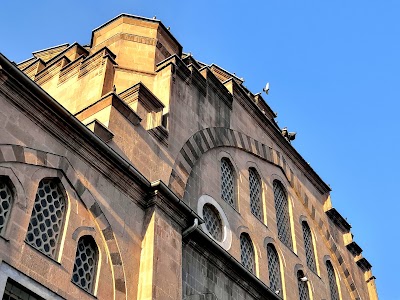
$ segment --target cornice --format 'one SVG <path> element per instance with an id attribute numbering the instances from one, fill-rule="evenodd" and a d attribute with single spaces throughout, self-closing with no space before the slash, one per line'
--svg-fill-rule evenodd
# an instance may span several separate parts
<path id="1" fill-rule="evenodd" d="M 139 101 L 148 111 L 152 111 L 156 112 L 160 111 L 164 108 L 164 104 L 141 82 L 140 82 L 118 94 L 119 97 L 124 100 L 124 102 L 128 104 L 135 101 Z"/>
<path id="2" fill-rule="evenodd" d="M 344 232 L 349 232 L 351 228 L 351 226 L 347 221 L 345 218 L 343 218 L 341 214 L 334 208 L 331 208 L 325 212 L 329 218 L 333 221 L 333 223 L 337 226 Z"/>
<path id="3" fill-rule="evenodd" d="M 352 241 L 352 242 L 346 245 L 346 247 L 350 253 L 354 256 L 357 256 L 361 254 L 363 250 L 362 249 L 355 241 Z"/>
<path id="4" fill-rule="evenodd" d="M 207 66 L 200 69 L 199 68 L 199 72 L 206 78 L 208 88 L 211 88 L 220 99 L 225 103 L 226 103 L 229 108 L 232 109 L 233 97 L 232 95 L 226 87 L 221 82 L 210 69 L 208 66 Z"/>

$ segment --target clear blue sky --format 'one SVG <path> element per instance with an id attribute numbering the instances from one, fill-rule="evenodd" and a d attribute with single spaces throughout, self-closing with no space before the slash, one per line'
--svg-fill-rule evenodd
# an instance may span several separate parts
<path id="1" fill-rule="evenodd" d="M 1 32 L 0 51 L 10 59 L 18 62 L 30 57 L 33 51 L 68 42 L 89 43 L 92 29 L 123 12 L 148 17 L 157 16 L 171 31 L 184 47 L 184 51 L 192 53 L 197 59 L 209 63 L 215 63 L 245 79 L 245 84 L 252 92 L 260 92 L 268 80 L 271 88 L 267 101 L 278 114 L 278 124 L 298 133 L 293 145 L 332 188 L 333 204 L 353 226 L 354 239 L 364 250 L 363 255 L 372 263 L 380 299 L 389 300 L 400 299 L 398 287 L 400 261 L 396 254 L 399 250 L 399 181 L 399 141 L 396 133 L 399 128 L 400 32 L 400 1 L 323 0 L 253 1 L 184 1 L 70 1 L 62 2 L 52 1 L 7 1 L 2 4 L 0 23 Z"/>

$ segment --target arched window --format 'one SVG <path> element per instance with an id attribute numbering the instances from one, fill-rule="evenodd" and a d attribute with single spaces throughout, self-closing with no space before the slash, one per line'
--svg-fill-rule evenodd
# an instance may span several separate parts
<path id="1" fill-rule="evenodd" d="M 317 272 L 316 267 L 315 259 L 314 248 L 311 231 L 307 223 L 308 222 L 303 221 L 302 224 L 303 236 L 304 240 L 304 244 L 306 257 L 307 265 L 310 269 L 316 273 Z"/>
<path id="2" fill-rule="evenodd" d="M 308 300 L 310 299 L 309 295 L 308 286 L 307 282 L 308 280 L 305 276 L 303 272 L 301 270 L 297 272 L 298 283 L 299 299 L 300 300 Z"/>
<path id="3" fill-rule="evenodd" d="M 75 260 L 72 278 L 71 281 L 83 289 L 91 293 L 93 292 L 97 266 L 98 264 L 98 250 L 95 240 L 90 236 L 84 236 L 79 239 L 77 247 Z"/>
<path id="4" fill-rule="evenodd" d="M 55 257 L 60 238 L 61 229 L 63 224 L 66 206 L 66 201 L 60 187 L 60 183 L 55 179 L 42 179 L 39 184 L 32 212 L 27 234 L 26 241 L 31 245 L 48 256 L 53 258 Z"/>
<path id="5" fill-rule="evenodd" d="M 268 268 L 270 284 L 270 288 L 274 291 L 277 292 L 277 291 L 281 292 L 282 288 L 281 279 L 280 267 L 279 258 L 277 253 L 273 245 L 268 243 L 267 248 Z"/>
<path id="6" fill-rule="evenodd" d="M 10 214 L 11 207 L 13 202 L 13 196 L 10 188 L 8 184 L 7 183 L 6 178 L 2 177 L 0 177 L 0 233 L 1 235 L 4 231 Z"/>
<path id="7" fill-rule="evenodd" d="M 291 249 L 293 248 L 292 242 L 290 222 L 288 203 L 286 192 L 282 185 L 279 181 L 275 180 L 273 183 L 274 197 L 276 213 L 276 217 L 278 232 L 278 238 L 287 246 Z"/>
<path id="8" fill-rule="evenodd" d="M 330 288 L 331 300 L 339 300 L 339 296 L 337 284 L 335 274 L 334 269 L 330 261 L 328 261 L 330 260 L 326 261 L 326 265 L 328 276 L 329 286 Z"/>
<path id="9" fill-rule="evenodd" d="M 225 158 L 221 160 L 221 195 L 222 199 L 233 207 L 235 207 L 234 194 L 234 190 L 235 188 L 233 167 L 232 166 L 228 159 Z"/>
<path id="10" fill-rule="evenodd" d="M 261 220 L 262 219 L 261 198 L 261 182 L 259 176 L 257 172 L 254 168 L 249 168 L 249 177 L 250 199 L 250 205 L 251 211 L 257 218 Z"/>
<path id="11" fill-rule="evenodd" d="M 254 251 L 251 239 L 247 233 L 242 233 L 240 236 L 241 257 L 241 261 L 244 267 L 250 271 L 250 272 L 254 273 L 255 265 L 255 258 Z"/>
<path id="12" fill-rule="evenodd" d="M 220 242 L 222 241 L 223 233 L 223 228 L 221 218 L 217 210 L 212 204 L 206 203 L 203 207 L 203 216 L 205 225 L 210 235 L 216 240 Z"/>

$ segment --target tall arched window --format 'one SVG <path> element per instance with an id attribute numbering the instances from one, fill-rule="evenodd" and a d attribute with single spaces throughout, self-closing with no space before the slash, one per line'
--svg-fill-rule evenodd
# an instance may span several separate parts
<path id="1" fill-rule="evenodd" d="M 98 264 L 98 250 L 95 240 L 90 236 L 84 236 L 79 239 L 78 243 L 75 260 L 72 278 L 71 281 L 83 289 L 91 293 L 93 292 L 97 266 Z"/>
<path id="2" fill-rule="evenodd" d="M 285 190 L 282 185 L 279 181 L 275 180 L 273 183 L 274 197 L 276 213 L 276 217 L 278 232 L 278 238 L 287 246 L 291 249 L 293 248 L 291 232 L 289 212 L 287 195 Z"/>
<path id="3" fill-rule="evenodd" d="M 299 299 L 300 300 L 308 300 L 310 299 L 309 294 L 307 280 L 303 272 L 301 270 L 297 272 L 298 283 Z"/>
<path id="4" fill-rule="evenodd" d="M 250 199 L 250 205 L 251 211 L 257 218 L 261 220 L 262 218 L 261 197 L 261 183 L 260 178 L 257 172 L 254 168 L 249 168 L 249 177 Z"/>
<path id="5" fill-rule="evenodd" d="M 254 251 L 251 239 L 247 233 L 242 233 L 240 236 L 241 257 L 241 261 L 244 267 L 250 271 L 250 272 L 254 273 L 255 267 L 255 258 Z"/>
<path id="6" fill-rule="evenodd" d="M 315 257 L 314 248 L 311 231 L 307 223 L 308 222 L 303 221 L 302 224 L 303 236 L 304 240 L 304 244 L 306 257 L 307 265 L 312 271 L 317 272 L 316 268 Z"/>
<path id="7" fill-rule="evenodd" d="M 231 164 L 228 159 L 224 158 L 221 161 L 221 195 L 222 199 L 233 207 L 235 207 L 235 199 L 234 201 L 235 194 L 234 196 L 235 182 L 233 168 Z"/>
<path id="8" fill-rule="evenodd" d="M 66 206 L 66 201 L 61 189 L 60 184 L 57 179 L 42 179 L 39 184 L 33 208 L 26 238 L 26 241 L 31 245 L 48 256 L 53 258 L 55 257 L 60 238 L 61 229 L 63 224 Z"/>
<path id="9" fill-rule="evenodd" d="M 331 300 L 339 300 L 339 296 L 337 284 L 335 274 L 334 269 L 330 261 L 328 261 L 330 260 L 326 261 L 326 265 L 328 276 L 329 286 L 330 288 Z"/>
<path id="10" fill-rule="evenodd" d="M 1 235 L 4 231 L 10 214 L 11 207 L 13 202 L 13 196 L 10 188 L 7 182 L 5 177 L 0 177 L 0 233 Z"/>
<path id="11" fill-rule="evenodd" d="M 279 258 L 277 253 L 273 245 L 268 243 L 267 248 L 268 268 L 270 284 L 270 288 L 274 291 L 279 291 L 280 293 L 282 289 L 281 278 L 280 267 Z"/>

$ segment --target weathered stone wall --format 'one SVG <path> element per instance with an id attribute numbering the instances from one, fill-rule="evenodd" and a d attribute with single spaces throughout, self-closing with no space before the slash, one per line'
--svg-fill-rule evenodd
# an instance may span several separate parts
<path id="1" fill-rule="evenodd" d="M 206 253 L 200 253 L 187 244 L 183 244 L 182 247 L 183 254 L 182 258 L 183 300 L 235 300 L 266 299 L 268 298 L 256 298 L 252 296 L 228 273 L 224 272 L 223 267 L 213 264 L 207 257 Z"/>

